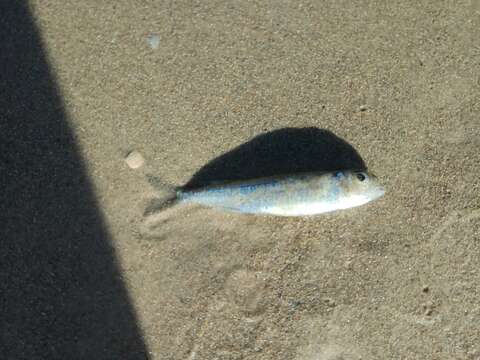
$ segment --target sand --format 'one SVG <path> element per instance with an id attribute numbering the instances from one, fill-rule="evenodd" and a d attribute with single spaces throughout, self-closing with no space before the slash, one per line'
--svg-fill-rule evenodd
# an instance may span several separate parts
<path id="1" fill-rule="evenodd" d="M 480 2 L 252 1 L 31 1 L 31 10 L 60 101 L 94 205 L 102 222 L 119 291 L 112 294 L 105 279 L 81 304 L 82 313 L 92 315 L 80 323 L 75 300 L 62 311 L 47 313 L 59 321 L 38 324 L 40 333 L 55 332 L 55 337 L 31 337 L 39 346 L 23 347 L 25 358 L 51 358 L 70 351 L 82 358 L 355 360 L 359 359 L 480 359 L 480 196 L 480 99 Z M 285 218 L 230 214 L 191 205 L 145 214 L 146 207 L 159 193 L 147 180 L 147 175 L 159 176 L 166 184 L 183 185 L 221 156 L 205 178 L 232 178 L 282 169 L 334 167 L 354 158 L 327 150 L 332 138 L 350 145 L 387 188 L 384 198 L 362 207 L 311 218 Z M 86 292 L 72 280 L 88 266 L 64 272 L 69 291 L 61 295 L 69 299 Z M 145 165 L 133 169 L 125 165 L 125 157 L 134 150 L 143 155 Z M 13 335 L 3 343 L 22 359 L 22 348 Z M 66 340 L 57 326 L 69 330 L 69 323 L 77 329 Z M 55 279 L 29 293 L 33 299 L 42 288 L 58 284 Z M 119 308 L 105 320 L 101 314 L 110 309 Z M 118 294 L 125 299 L 122 306 L 114 304 Z M 32 310 L 27 317 L 40 316 Z"/>

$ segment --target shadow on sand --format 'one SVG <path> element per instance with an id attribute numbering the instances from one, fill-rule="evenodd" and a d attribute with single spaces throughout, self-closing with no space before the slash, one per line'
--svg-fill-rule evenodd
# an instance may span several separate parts
<path id="1" fill-rule="evenodd" d="M 312 127 L 310 128 L 285 128 L 262 134 L 211 161 L 194 174 L 184 187 L 186 189 L 198 188 L 219 181 L 231 181 L 242 180 L 286 174 L 317 171 L 329 171 L 343 169 L 355 169 L 362 170 L 366 168 L 364 161 L 352 146 L 329 131 Z"/>
<path id="2" fill-rule="evenodd" d="M 148 355 L 129 296 L 123 283 L 110 238 L 97 204 L 89 179 L 63 107 L 63 103 L 42 46 L 40 36 L 25 1 L 2 1 L 0 5 L 0 173 L 0 351 L 1 359 L 147 359 Z"/>

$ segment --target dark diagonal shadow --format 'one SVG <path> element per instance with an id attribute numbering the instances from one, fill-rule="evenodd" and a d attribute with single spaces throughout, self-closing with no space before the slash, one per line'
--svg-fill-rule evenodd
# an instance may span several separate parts
<path id="1" fill-rule="evenodd" d="M 0 6 L 0 296 L 0 358 L 5 359 L 144 359 L 149 357 L 116 261 L 115 256 L 80 155 L 67 121 L 61 98 L 46 59 L 39 34 L 25 1 L 1 1 Z"/>
<path id="2" fill-rule="evenodd" d="M 327 171 L 343 169 L 366 169 L 365 163 L 355 149 L 344 140 L 336 136 L 331 131 L 310 127 L 312 128 L 285 128 L 262 134 L 211 161 L 194 174 L 184 187 L 188 189 L 204 186 L 216 181 L 225 181 L 242 180 L 293 173 L 317 171 Z"/>

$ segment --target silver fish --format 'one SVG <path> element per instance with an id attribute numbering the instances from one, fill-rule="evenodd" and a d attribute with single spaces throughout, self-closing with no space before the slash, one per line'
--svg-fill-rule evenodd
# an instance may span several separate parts
<path id="1" fill-rule="evenodd" d="M 282 216 L 303 216 L 314 215 L 363 205 L 382 196 L 386 192 L 375 176 L 365 171 L 344 170 L 340 171 L 316 173 L 308 173 L 264 178 L 213 185 L 198 189 L 190 190 L 177 190 L 174 203 L 194 203 L 233 212 L 257 214 L 268 214 Z"/>

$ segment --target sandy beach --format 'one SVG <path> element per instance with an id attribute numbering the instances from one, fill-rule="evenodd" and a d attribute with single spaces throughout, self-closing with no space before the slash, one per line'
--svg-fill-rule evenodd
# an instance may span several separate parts
<path id="1" fill-rule="evenodd" d="M 0 250 L 4 321 L 0 349 L 10 359 L 242 359 L 253 360 L 480 359 L 480 71 L 480 2 L 286 1 L 32 1 L 28 5 L 2 5 L 0 20 L 9 30 L 2 35 L 3 97 L 0 103 L 1 183 L 6 195 L 0 209 L 5 241 Z M 236 180 L 287 172 L 364 166 L 377 175 L 386 188 L 385 197 L 364 206 L 314 217 L 286 218 L 225 213 L 198 206 L 175 206 L 164 211 L 144 211 L 159 194 L 147 179 L 153 175 L 174 186 L 201 186 L 216 180 Z M 141 156 L 128 163 L 124 159 L 134 150 Z"/>

